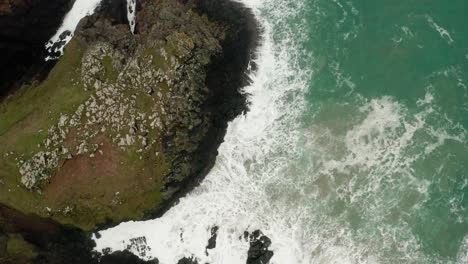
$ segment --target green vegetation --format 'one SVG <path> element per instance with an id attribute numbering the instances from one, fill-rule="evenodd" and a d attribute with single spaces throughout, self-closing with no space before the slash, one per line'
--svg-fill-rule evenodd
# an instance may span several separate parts
<path id="1" fill-rule="evenodd" d="M 35 258 L 37 255 L 35 247 L 24 240 L 20 235 L 12 234 L 8 236 L 7 249 L 7 254 L 11 257 L 18 257 L 25 258 L 30 260 Z"/>
<path id="2" fill-rule="evenodd" d="M 106 55 L 102 60 L 102 62 L 101 62 L 104 67 L 105 72 L 103 77 L 104 77 L 105 80 L 113 82 L 117 80 L 118 74 L 118 72 L 114 67 L 112 63 L 112 58 L 108 55 Z"/>
<path id="3" fill-rule="evenodd" d="M 64 55 L 49 74 L 48 78 L 39 85 L 35 84 L 23 87 L 16 93 L 0 103 L 0 141 L 2 145 L 0 152 L 0 202 L 27 212 L 41 212 L 45 207 L 39 206 L 41 202 L 40 193 L 31 192 L 21 187 L 19 170 L 17 164 L 19 159 L 27 159 L 41 149 L 40 145 L 48 135 L 48 129 L 55 124 L 62 114 L 75 112 L 77 106 L 85 101 L 89 96 L 80 83 L 80 68 L 83 49 L 76 41 L 72 41 L 67 48 Z"/>
<path id="4" fill-rule="evenodd" d="M 168 69 L 168 63 L 163 55 L 155 48 L 147 48 L 143 53 L 143 54 L 147 59 L 151 58 L 151 60 L 153 67 L 164 70 L 164 71 Z"/>
<path id="5" fill-rule="evenodd" d="M 18 165 L 18 159 L 26 160 L 45 147 L 41 145 L 48 136 L 48 129 L 57 123 L 62 114 L 71 114 L 93 94 L 86 90 L 81 82 L 81 61 L 85 51 L 77 41 L 72 41 L 67 48 L 64 55 L 51 71 L 47 79 L 39 85 L 24 86 L 16 93 L 0 104 L 0 141 L 5 147 L 0 152 L 1 157 L 0 164 L 0 203 L 6 204 L 26 213 L 32 213 L 45 217 L 50 217 L 63 224 L 69 224 L 87 230 L 93 230 L 97 223 L 103 223 L 109 220 L 116 222 L 132 219 L 140 219 L 144 212 L 157 208 L 164 197 L 160 191 L 165 177 L 170 171 L 171 163 L 164 154 L 161 144 L 154 145 L 150 151 L 140 152 L 136 146 L 123 151 L 115 143 L 107 143 L 106 155 L 111 154 L 112 160 L 95 159 L 81 157 L 77 160 L 61 161 L 62 167 L 56 172 L 51 184 L 46 184 L 41 192 L 26 190 L 21 183 Z M 136 96 L 136 107 L 139 112 L 149 113 L 155 103 L 154 96 L 128 89 L 125 96 Z M 111 56 L 107 55 L 101 60 L 104 70 L 103 80 L 112 84 L 116 81 L 119 73 L 114 67 Z M 160 53 L 153 49 L 151 55 L 162 60 L 156 68 L 169 67 Z M 107 142 L 114 136 L 114 131 L 108 130 L 100 136 Z M 161 138 L 161 131 L 150 131 L 149 138 Z M 77 140 L 71 139 L 66 148 L 73 148 L 77 146 Z M 161 92 L 168 92 L 168 85 L 161 85 Z M 111 168 L 106 168 L 105 162 L 111 162 Z M 71 176 L 75 172 L 80 179 Z M 100 128 L 89 128 L 94 131 Z"/>

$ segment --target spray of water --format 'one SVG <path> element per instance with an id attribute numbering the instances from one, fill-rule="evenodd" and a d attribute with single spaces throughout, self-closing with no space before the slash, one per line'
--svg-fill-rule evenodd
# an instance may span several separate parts
<path id="1" fill-rule="evenodd" d="M 63 54 L 64 48 L 72 38 L 75 30 L 77 26 L 81 19 L 94 13 L 96 9 L 103 0 L 76 0 L 70 11 L 68 12 L 63 21 L 61 26 L 58 29 L 55 35 L 51 37 L 49 41 L 46 43 L 45 48 L 55 53 Z M 129 24 L 130 29 L 133 34 L 135 28 L 136 6 L 136 0 L 127 0 L 127 17 Z M 56 48 L 53 46 L 60 42 L 64 42 Z M 45 60 L 53 59 L 52 57 L 48 56 Z M 70 34 L 63 35 L 66 31 Z"/>

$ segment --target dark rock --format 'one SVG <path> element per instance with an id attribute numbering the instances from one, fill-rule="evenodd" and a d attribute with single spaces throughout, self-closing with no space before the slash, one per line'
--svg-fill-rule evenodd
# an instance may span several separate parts
<path id="1" fill-rule="evenodd" d="M 0 229 L 0 256 L 3 256 L 7 254 L 7 243 L 8 239 L 6 234 Z"/>
<path id="2" fill-rule="evenodd" d="M 194 258 L 192 257 L 190 258 L 185 257 L 181 259 L 176 263 L 179 264 L 198 264 L 198 261 Z"/>
<path id="3" fill-rule="evenodd" d="M 100 260 L 99 259 L 99 264 L 157 264 L 160 262 L 156 259 L 147 261 L 145 261 L 139 258 L 130 252 L 128 251 L 117 251 L 107 255 L 102 256 Z"/>
<path id="4" fill-rule="evenodd" d="M 37 248 L 38 254 L 33 263 L 43 264 L 80 263 L 97 263 L 91 252 L 95 245 L 88 235 L 77 229 L 62 226 L 50 220 L 31 215 L 26 215 L 18 211 L 0 204 L 0 223 L 5 233 L 18 234 L 22 236 L 24 240 Z"/>
<path id="5" fill-rule="evenodd" d="M 205 14 L 213 21 L 225 26 L 226 30 L 225 38 L 222 44 L 222 54 L 212 59 L 206 73 L 205 83 L 210 91 L 210 95 L 204 104 L 202 109 L 196 110 L 210 113 L 211 118 L 210 123 L 199 125 L 190 132 L 195 133 L 200 129 L 208 129 L 203 139 L 199 140 L 199 144 L 189 157 L 180 155 L 176 162 L 180 164 L 189 163 L 192 171 L 191 175 L 178 181 L 175 175 L 168 180 L 164 189 L 172 193 L 169 199 L 164 201 L 160 209 L 147 213 L 145 218 L 152 218 L 161 216 L 182 197 L 199 184 L 215 164 L 218 146 L 223 142 L 228 122 L 248 110 L 248 107 L 245 94 L 240 94 L 240 89 L 250 83 L 249 74 L 257 68 L 252 61 L 255 57 L 255 49 L 259 43 L 259 35 L 261 30 L 255 18 L 250 9 L 246 8 L 243 4 L 229 0 L 198 0 L 192 1 L 178 0 L 184 4 L 193 8 L 201 14 Z M 153 15 L 162 17 L 162 19 L 178 15 L 173 13 L 168 9 Z M 138 23 L 137 16 L 137 31 L 139 32 L 147 30 Z M 175 138 L 168 138 L 167 144 L 177 144 L 172 142 Z M 181 27 L 185 26 L 183 20 L 179 21 Z M 140 6 L 144 10 L 144 2 Z"/>
<path id="6" fill-rule="evenodd" d="M 207 256 L 209 255 L 208 250 L 209 249 L 214 249 L 216 246 L 217 233 L 219 228 L 218 226 L 215 226 L 211 228 L 211 236 L 208 241 L 205 252 Z"/>
<path id="7" fill-rule="evenodd" d="M 212 249 L 216 247 L 216 245 L 217 233 L 219 228 L 218 226 L 214 226 L 211 230 L 211 236 L 209 240 L 208 241 L 208 246 L 207 244 L 206 249 Z M 208 256 L 208 253 L 207 254 Z"/>
<path id="8" fill-rule="evenodd" d="M 28 243 L 35 246 L 38 255 L 33 261 L 34 264 L 117 264 L 159 264 L 158 259 L 144 261 L 127 250 L 123 251 L 118 251 L 101 256 L 100 254 L 93 253 L 92 250 L 95 245 L 88 234 L 78 229 L 63 226 L 59 224 L 49 220 L 30 215 L 25 215 L 18 211 L 8 207 L 0 205 L 0 223 L 4 231 L 0 231 L 0 263 L 20 263 L 18 259 L 9 258 L 6 254 L 6 237 L 4 233 L 20 234 Z M 141 246 L 146 244 L 145 239 L 139 238 L 135 240 L 135 246 Z"/>
<path id="9" fill-rule="evenodd" d="M 103 0 L 100 4 L 99 8 L 101 9 L 96 12 L 104 16 L 108 17 L 113 25 L 120 24 L 128 24 L 127 13 L 127 0 Z"/>
<path id="10" fill-rule="evenodd" d="M 0 3 L 0 53 L 2 57 L 0 61 L 0 99 L 6 95 L 12 90 L 35 79 L 41 80 L 45 78 L 55 62 L 45 62 L 43 58 L 47 55 L 44 48 L 45 43 L 54 35 L 57 28 L 61 25 L 64 15 L 69 11 L 75 0 L 5 0 Z"/>
<path id="11" fill-rule="evenodd" d="M 248 232 L 244 233 L 244 237 L 248 237 L 248 240 L 250 244 L 250 247 L 248 251 L 248 255 L 247 264 L 267 264 L 273 256 L 273 251 L 267 250 L 271 244 L 271 240 L 266 236 L 264 236 L 262 232 L 257 230 L 248 235 Z"/>
<path id="12" fill-rule="evenodd" d="M 147 244 L 146 237 L 142 236 L 144 237 L 139 237 L 130 239 L 130 243 L 127 247 L 126 249 L 133 252 L 137 252 L 138 256 L 143 258 L 147 256 L 147 252 L 151 250 L 151 249 Z"/>
<path id="13" fill-rule="evenodd" d="M 62 51 L 67 42 L 67 38 L 71 37 L 72 33 L 70 31 L 66 30 L 59 35 L 59 40 L 51 45 L 51 46 L 47 48 L 48 55 L 52 58 L 57 58 L 61 56 L 61 49 Z M 49 43 L 51 43 L 50 40 Z"/>

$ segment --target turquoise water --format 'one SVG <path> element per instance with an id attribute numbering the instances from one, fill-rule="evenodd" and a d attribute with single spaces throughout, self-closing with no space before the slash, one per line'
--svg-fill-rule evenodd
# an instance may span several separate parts
<path id="1" fill-rule="evenodd" d="M 201 263 L 237 264 L 246 262 L 249 243 L 241 238 L 244 232 L 259 229 L 272 240 L 271 250 L 275 252 L 270 264 L 328 263 L 468 263 L 468 93 L 467 89 L 468 57 L 468 2 L 461 0 L 442 1 L 438 0 L 243 0 L 253 11 L 263 28 L 262 44 L 258 51 L 258 71 L 252 76 L 252 84 L 245 88 L 250 104 L 249 112 L 231 122 L 214 167 L 199 186 L 160 218 L 142 222 L 130 222 L 101 232 L 101 237 L 96 239 L 98 252 L 108 247 L 114 250 L 129 248 L 143 258 L 157 257 L 161 263 L 176 263 L 181 256 L 194 257 Z M 213 226 L 218 226 L 217 246 L 207 254 L 205 248 Z M 143 253 L 131 243 L 131 238 L 145 236 L 149 250 Z"/>
<path id="2" fill-rule="evenodd" d="M 326 221 L 345 229 L 356 243 L 363 244 L 365 249 L 388 263 L 407 262 L 427 263 L 453 261 L 463 261 L 460 256 L 468 251 L 463 242 L 468 233 L 468 155 L 467 129 L 468 125 L 468 30 L 468 1 L 408 0 L 342 1 L 318 0 L 303 2 L 303 11 L 296 19 L 306 21 L 307 33 L 302 43 L 303 48 L 313 53 L 313 74 L 307 94 L 307 110 L 302 119 L 303 130 L 312 133 L 314 142 L 308 151 L 319 152 L 321 157 L 311 157 L 309 152 L 304 152 L 302 165 L 313 173 L 318 193 L 315 209 L 320 214 L 310 218 L 311 230 Z M 303 137 L 304 142 L 309 142 L 311 138 Z M 301 61 L 306 65 L 310 61 Z"/>

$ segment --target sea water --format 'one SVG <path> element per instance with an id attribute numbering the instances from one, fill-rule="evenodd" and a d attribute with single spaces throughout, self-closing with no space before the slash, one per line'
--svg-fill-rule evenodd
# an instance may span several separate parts
<path id="1" fill-rule="evenodd" d="M 260 230 L 272 240 L 273 257 L 270 262 L 275 264 L 314 263 L 468 263 L 468 82 L 468 2 L 461 0 L 442 1 L 436 0 L 242 0 L 253 11 L 263 29 L 261 45 L 258 49 L 257 72 L 252 75 L 252 83 L 244 89 L 251 104 L 250 111 L 231 122 L 214 167 L 202 183 L 160 218 L 142 222 L 128 222 L 102 232 L 97 242 L 97 252 L 107 248 L 114 250 L 129 249 L 144 259 L 158 258 L 161 263 L 173 264 L 183 257 L 194 257 L 201 263 L 245 263 L 249 244 L 242 237 L 244 231 Z M 213 226 L 219 226 L 216 249 L 205 250 Z M 131 239 L 145 237 L 145 245 L 135 246 Z"/>

